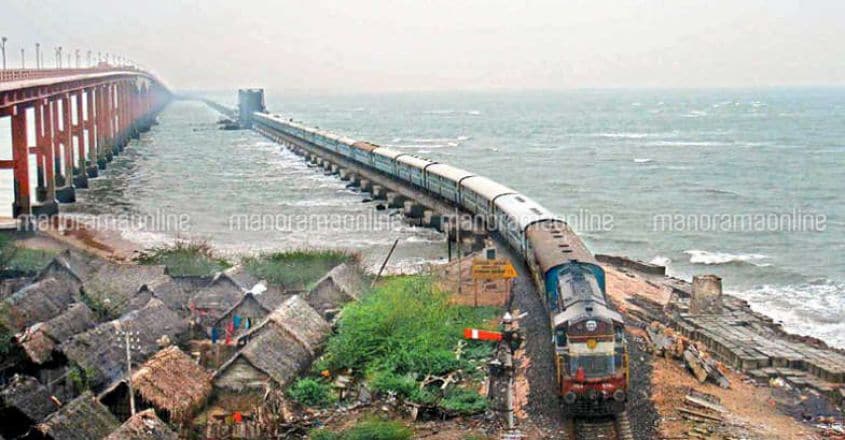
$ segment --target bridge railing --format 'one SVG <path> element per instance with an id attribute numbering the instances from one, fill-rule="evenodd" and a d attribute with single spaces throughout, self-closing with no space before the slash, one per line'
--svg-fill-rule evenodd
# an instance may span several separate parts
<path id="1" fill-rule="evenodd" d="M 76 75 L 91 73 L 100 73 L 112 70 L 126 71 L 127 70 L 137 70 L 133 67 L 101 66 L 102 67 L 82 68 L 50 69 L 12 69 L 0 70 L 0 82 L 5 82 L 65 76 Z"/>

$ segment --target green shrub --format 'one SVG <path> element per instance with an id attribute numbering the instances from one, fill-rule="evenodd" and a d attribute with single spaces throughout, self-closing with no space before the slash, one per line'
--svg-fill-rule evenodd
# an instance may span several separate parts
<path id="1" fill-rule="evenodd" d="M 470 415 L 485 411 L 487 408 L 487 400 L 476 391 L 457 388 L 448 392 L 444 398 L 440 400 L 439 405 L 445 410 L 453 412 L 462 415 Z"/>
<path id="2" fill-rule="evenodd" d="M 359 302 L 345 306 L 338 328 L 338 335 L 330 340 L 320 366 L 335 371 L 350 368 L 354 371 L 390 372 L 400 376 L 412 373 L 418 376 L 429 374 L 440 374 L 467 366 L 472 357 L 465 355 L 458 361 L 454 352 L 457 342 L 461 340 L 464 327 L 483 327 L 486 321 L 497 314 L 494 308 L 474 309 L 449 303 L 448 295 L 436 289 L 429 278 L 418 276 L 391 279 Z M 479 343 L 469 342 L 471 346 Z"/>
<path id="3" fill-rule="evenodd" d="M 358 423 L 353 427 L 338 433 L 331 432 L 324 429 L 311 431 L 309 434 L 310 440 L 407 440 L 411 438 L 413 434 L 411 430 L 400 422 L 396 421 L 371 418 Z"/>
<path id="4" fill-rule="evenodd" d="M 170 275 L 175 276 L 210 276 L 231 266 L 226 260 L 216 257 L 210 245 L 205 242 L 190 242 L 181 240 L 170 246 L 157 247 L 142 253 L 136 260 L 142 264 L 160 264 L 166 266 Z"/>
<path id="5" fill-rule="evenodd" d="M 289 289 L 310 289 L 313 285 L 317 281 L 333 268 L 342 263 L 358 259 L 356 255 L 341 251 L 329 250 L 296 250 L 292 251 L 264 254 L 256 257 L 248 257 L 243 260 L 244 266 L 249 273 L 258 278 L 267 280 L 271 284 L 280 286 Z"/>
<path id="6" fill-rule="evenodd" d="M 47 250 L 33 249 L 22 247 L 16 245 L 14 239 L 7 234 L 0 234 L 0 271 L 8 273 L 12 276 L 27 275 L 34 275 L 47 266 L 52 259 L 56 254 L 56 252 Z"/>
<path id="7" fill-rule="evenodd" d="M 300 378 L 287 391 L 289 397 L 294 401 L 301 405 L 309 407 L 318 407 L 322 408 L 327 406 L 334 401 L 334 396 L 331 389 L 330 384 L 324 382 L 317 379 L 309 378 Z"/>

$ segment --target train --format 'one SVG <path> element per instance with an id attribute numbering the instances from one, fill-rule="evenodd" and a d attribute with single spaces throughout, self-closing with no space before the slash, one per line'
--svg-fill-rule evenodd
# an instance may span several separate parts
<path id="1" fill-rule="evenodd" d="M 533 200 L 506 186 L 480 175 L 449 165 L 367 142 L 354 140 L 267 113 L 254 113 L 253 124 L 261 131 L 282 133 L 293 139 L 299 139 L 411 185 L 418 189 L 461 207 L 468 212 L 482 218 L 526 262 L 548 312 L 553 338 L 557 391 L 565 412 L 573 416 L 596 416 L 617 414 L 624 411 L 628 397 L 629 377 L 627 344 L 622 317 L 607 300 L 605 273 L 581 239 L 566 222 Z"/>

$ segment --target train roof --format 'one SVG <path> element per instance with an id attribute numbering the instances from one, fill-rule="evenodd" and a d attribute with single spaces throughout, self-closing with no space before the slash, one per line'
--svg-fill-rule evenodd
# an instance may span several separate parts
<path id="1" fill-rule="evenodd" d="M 363 150 L 372 152 L 373 151 L 379 147 L 368 142 L 362 141 L 357 141 L 359 142 L 355 142 L 352 146 Z"/>
<path id="2" fill-rule="evenodd" d="M 416 168 L 423 170 L 429 165 L 435 164 L 436 162 L 408 154 L 404 154 L 396 158 L 397 162 L 400 162 L 410 166 Z"/>
<path id="3" fill-rule="evenodd" d="M 493 201 L 498 197 L 502 195 L 516 193 L 516 191 L 510 188 L 483 176 L 473 176 L 462 181 L 462 186 L 467 188 L 473 191 L 489 201 Z"/>
<path id="4" fill-rule="evenodd" d="M 350 146 L 354 145 L 357 141 L 351 138 L 342 135 L 340 136 L 339 137 L 339 142 Z"/>
<path id="5" fill-rule="evenodd" d="M 523 232 L 527 226 L 540 221 L 556 219 L 555 215 L 550 211 L 535 201 L 519 193 L 514 194 L 510 194 L 499 197 L 495 200 L 496 207 L 512 218 Z"/>
<path id="6" fill-rule="evenodd" d="M 554 316 L 553 321 L 554 328 L 563 324 L 580 322 L 591 319 L 624 323 L 622 316 L 617 312 L 600 303 L 590 302 L 577 302 L 563 311 Z"/>
<path id="7" fill-rule="evenodd" d="M 451 165 L 439 163 L 435 163 L 427 168 L 427 171 L 455 182 L 459 182 L 465 178 L 475 176 L 475 174 L 465 170 L 451 166 Z"/>
<path id="8" fill-rule="evenodd" d="M 384 147 L 379 147 L 372 151 L 375 154 L 393 159 L 394 159 L 403 154 L 402 152 L 392 149 Z"/>
<path id="9" fill-rule="evenodd" d="M 557 219 L 538 222 L 528 227 L 526 231 L 527 238 L 531 241 L 535 257 L 544 275 L 551 268 L 573 261 L 598 265 L 594 257 L 578 235 L 562 220 Z"/>

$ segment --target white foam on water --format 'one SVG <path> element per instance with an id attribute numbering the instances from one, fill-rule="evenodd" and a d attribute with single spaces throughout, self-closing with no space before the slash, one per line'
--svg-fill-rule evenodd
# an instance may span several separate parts
<path id="1" fill-rule="evenodd" d="M 766 267 L 772 265 L 768 263 L 759 263 L 760 260 L 764 260 L 770 257 L 760 254 L 735 254 L 723 252 L 714 252 L 696 249 L 683 251 L 690 256 L 689 262 L 694 264 L 713 265 L 726 264 L 745 263 L 760 267 Z"/>
<path id="2" fill-rule="evenodd" d="M 633 162 L 634 161 L 636 163 L 649 163 L 653 162 L 653 159 L 649 158 L 634 158 Z"/>
<path id="3" fill-rule="evenodd" d="M 730 293 L 748 301 L 754 310 L 764 314 L 783 324 L 785 330 L 791 333 L 814 336 L 836 347 L 845 348 L 845 287 L 845 283 L 828 280 L 823 280 L 818 282 L 784 286 L 762 285 L 747 290 Z"/>
<path id="4" fill-rule="evenodd" d="M 671 263 L 671 259 L 667 257 L 659 255 L 657 255 L 648 262 L 651 264 L 653 264 L 661 266 L 667 266 Z"/>

